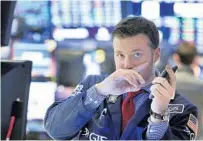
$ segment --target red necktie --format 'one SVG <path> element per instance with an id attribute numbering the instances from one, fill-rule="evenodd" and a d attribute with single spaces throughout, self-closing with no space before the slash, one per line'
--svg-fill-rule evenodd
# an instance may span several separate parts
<path id="1" fill-rule="evenodd" d="M 123 132 L 130 118 L 133 116 L 135 107 L 134 106 L 133 98 L 138 94 L 141 93 L 141 89 L 140 91 L 134 92 L 129 92 L 127 96 L 124 100 L 122 104 L 122 130 Z"/>

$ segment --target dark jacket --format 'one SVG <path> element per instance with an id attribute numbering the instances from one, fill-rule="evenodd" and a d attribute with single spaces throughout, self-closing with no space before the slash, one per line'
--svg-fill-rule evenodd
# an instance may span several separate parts
<path id="1" fill-rule="evenodd" d="M 80 90 L 76 89 L 77 92 L 72 96 L 63 101 L 54 103 L 47 111 L 44 123 L 45 128 L 49 135 L 56 139 L 64 139 L 68 140 L 72 139 L 79 140 L 140 140 L 145 139 L 146 130 L 147 130 L 150 107 L 151 103 L 151 99 L 147 99 L 145 103 L 138 109 L 138 111 L 132 118 L 129 122 L 123 133 L 121 133 L 121 108 L 122 96 L 119 96 L 116 103 L 109 102 L 108 98 L 104 100 L 102 104 L 98 108 L 93 111 L 88 111 L 84 105 L 84 98 L 87 94 L 87 90 L 97 83 L 101 82 L 105 78 L 102 76 L 88 76 L 87 79 L 80 83 Z M 191 135 L 194 135 L 193 130 L 188 129 L 187 126 L 190 114 L 193 114 L 197 118 L 197 108 L 191 103 L 178 94 L 176 94 L 175 98 L 170 104 L 172 105 L 177 104 L 182 105 L 183 111 L 177 109 L 175 110 L 171 110 L 170 118 L 169 122 L 169 126 L 166 132 L 162 138 L 162 140 L 168 140 L 177 139 L 179 140 L 184 139 L 188 140 L 191 139 Z"/>

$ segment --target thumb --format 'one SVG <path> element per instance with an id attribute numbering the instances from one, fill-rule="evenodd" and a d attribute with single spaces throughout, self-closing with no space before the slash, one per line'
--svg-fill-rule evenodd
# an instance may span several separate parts
<path id="1" fill-rule="evenodd" d="M 166 68 L 167 73 L 168 71 L 169 78 L 169 82 L 172 87 L 175 88 L 176 84 L 176 79 L 175 74 L 170 66 L 167 65 Z"/>

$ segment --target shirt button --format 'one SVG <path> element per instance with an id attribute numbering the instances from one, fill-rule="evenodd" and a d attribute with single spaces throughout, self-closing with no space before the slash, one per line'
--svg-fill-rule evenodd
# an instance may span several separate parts
<path id="1" fill-rule="evenodd" d="M 90 97 L 90 101 L 93 101 L 92 97 L 91 99 Z"/>
<path id="2" fill-rule="evenodd" d="M 99 101 L 94 101 L 95 104 L 99 103 L 97 102 Z"/>

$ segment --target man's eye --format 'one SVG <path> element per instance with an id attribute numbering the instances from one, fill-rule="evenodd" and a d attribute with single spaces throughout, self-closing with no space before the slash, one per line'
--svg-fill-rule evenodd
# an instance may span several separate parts
<path id="1" fill-rule="evenodd" d="M 125 56 L 122 54 L 117 54 L 117 57 L 122 58 Z"/>
<path id="2" fill-rule="evenodd" d="M 134 57 L 137 58 L 141 56 L 142 54 L 139 52 L 138 52 L 134 54 Z"/>

